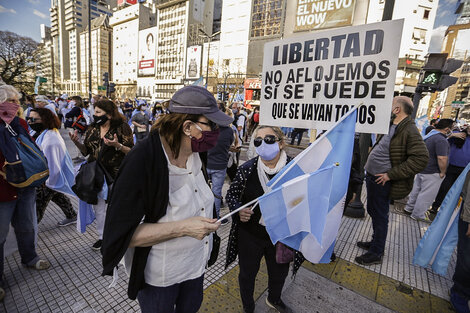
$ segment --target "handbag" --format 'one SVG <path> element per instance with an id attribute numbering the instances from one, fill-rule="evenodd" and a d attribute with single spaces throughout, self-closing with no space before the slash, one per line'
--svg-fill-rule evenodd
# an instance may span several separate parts
<path id="1" fill-rule="evenodd" d="M 79 199 L 90 204 L 96 205 L 98 202 L 98 195 L 102 190 L 105 179 L 105 171 L 101 165 L 99 161 L 101 158 L 104 150 L 102 144 L 97 160 L 83 164 L 81 166 L 75 179 L 75 183 L 72 187 L 73 192 L 77 195 Z"/>
<path id="2" fill-rule="evenodd" d="M 294 250 L 282 243 L 278 241 L 275 245 L 276 253 L 276 263 L 281 264 L 289 263 L 293 261 L 294 259 Z"/>

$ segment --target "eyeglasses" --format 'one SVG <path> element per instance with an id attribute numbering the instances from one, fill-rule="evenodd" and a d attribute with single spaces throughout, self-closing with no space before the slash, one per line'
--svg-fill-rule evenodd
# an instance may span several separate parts
<path id="1" fill-rule="evenodd" d="M 263 139 L 266 144 L 273 144 L 277 141 L 280 141 L 280 139 L 273 135 L 266 135 L 264 138 L 260 137 L 255 138 L 254 141 L 254 145 L 255 147 L 259 147 L 262 143 Z"/>
<path id="2" fill-rule="evenodd" d="M 215 130 L 219 128 L 219 126 L 215 123 L 211 121 L 208 122 L 196 121 L 196 123 L 199 123 L 207 126 L 210 127 L 211 130 Z"/>
<path id="3" fill-rule="evenodd" d="M 29 123 L 33 123 L 40 122 L 41 120 L 41 118 L 37 118 L 27 117 L 26 119 Z"/>

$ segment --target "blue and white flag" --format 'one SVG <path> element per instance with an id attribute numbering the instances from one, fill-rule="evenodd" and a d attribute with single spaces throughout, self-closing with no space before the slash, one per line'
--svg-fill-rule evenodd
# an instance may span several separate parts
<path id="1" fill-rule="evenodd" d="M 94 221 L 95 217 L 94 211 L 91 204 L 89 204 L 81 200 L 79 200 L 79 206 L 77 220 L 77 230 L 81 233 L 85 233 L 86 231 L 86 227 L 92 223 Z"/>
<path id="2" fill-rule="evenodd" d="M 322 247 L 322 240 L 325 228 L 325 224 L 329 206 L 329 199 L 331 194 L 334 165 L 318 170 L 318 171 L 300 176 L 285 183 L 281 186 L 259 198 L 259 203 L 263 218 L 266 225 L 266 229 L 273 243 L 280 241 L 285 244 L 303 253 L 306 258 L 315 260 L 315 256 L 310 256 L 307 248 L 310 241 Z"/>
<path id="3" fill-rule="evenodd" d="M 332 254 L 341 220 L 349 180 L 353 149 L 355 128 L 357 112 L 357 106 L 350 111 L 333 127 L 329 130 L 295 158 L 267 183 L 268 187 L 273 189 L 291 180 L 329 167 L 333 164 L 339 164 L 332 172 L 331 183 L 334 189 L 320 181 L 309 184 L 305 192 L 328 195 L 328 205 L 326 210 L 327 214 L 324 218 L 324 228 L 320 237 L 311 233 L 307 235 L 298 243 L 299 235 L 292 239 L 286 238 L 281 241 L 287 245 L 302 252 L 307 260 L 313 263 L 328 263 Z M 310 217 L 314 219 L 319 212 L 323 212 L 316 203 L 309 201 Z M 267 228 L 274 227 L 266 222 Z M 291 236 L 297 235 L 293 233 Z"/>
<path id="4" fill-rule="evenodd" d="M 446 275 L 449 262 L 458 240 L 458 221 L 461 203 L 460 199 L 460 195 L 465 182 L 466 176 L 470 169 L 469 163 L 454 183 L 444 199 L 436 217 L 420 241 L 414 255 L 413 264 L 425 267 L 431 265 L 434 272 L 441 275 Z"/>
<path id="5" fill-rule="evenodd" d="M 38 75 L 36 78 L 34 89 L 34 93 L 36 94 L 39 94 L 40 78 Z"/>
<path id="6" fill-rule="evenodd" d="M 204 81 L 202 75 L 199 79 L 192 83 L 192 85 L 196 86 L 200 86 L 200 87 L 204 86 Z"/>

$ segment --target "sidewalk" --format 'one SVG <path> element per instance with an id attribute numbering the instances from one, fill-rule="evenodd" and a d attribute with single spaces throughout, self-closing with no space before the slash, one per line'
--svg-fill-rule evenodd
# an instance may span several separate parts
<path id="1" fill-rule="evenodd" d="M 371 235 L 371 222 L 369 217 L 361 219 L 343 218 L 335 249 L 338 260 L 329 264 L 315 265 L 305 262 L 294 280 L 287 277 L 283 299 L 295 312 L 409 312 L 452 312 L 448 299 L 448 291 L 452 283 L 451 278 L 456 259 L 454 253 L 447 275 L 443 277 L 433 273 L 430 269 L 424 269 L 410 264 L 417 245 L 429 224 L 415 221 L 391 209 L 389 230 L 383 264 L 364 267 L 354 263 L 354 258 L 363 252 L 354 244 L 359 240 L 368 240 Z M 140 312 L 138 303 L 127 299 L 127 279 L 123 269 L 119 269 L 120 279 L 116 288 L 108 289 L 112 277 L 101 277 L 101 259 L 99 253 L 90 249 L 97 237 L 93 224 L 85 234 L 77 233 L 75 226 L 57 227 L 56 223 L 63 218 L 61 210 L 51 202 L 39 227 L 38 244 L 38 253 L 53 264 L 49 270 L 39 272 L 22 267 L 17 251 L 5 259 L 5 275 L 7 286 L 4 302 L 0 304 L 0 312 Z M 242 312 L 238 286 L 238 267 L 236 263 L 224 272 L 225 254 L 230 223 L 219 229 L 218 233 L 222 240 L 218 262 L 206 272 L 204 284 L 204 302 L 199 312 Z M 265 304 L 267 281 L 266 270 L 263 266 L 257 277 L 255 297 L 257 301 L 256 312 L 270 312 Z M 227 181 L 224 187 L 224 195 L 228 187 Z M 78 204 L 74 198 L 73 203 L 76 209 Z M 224 207 L 222 214 L 229 210 Z"/>

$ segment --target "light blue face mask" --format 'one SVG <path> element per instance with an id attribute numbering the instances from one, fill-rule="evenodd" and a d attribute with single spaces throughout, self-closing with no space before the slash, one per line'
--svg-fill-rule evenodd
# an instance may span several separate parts
<path id="1" fill-rule="evenodd" d="M 280 150 L 278 142 L 274 142 L 273 144 L 267 144 L 267 143 L 263 141 L 261 145 L 255 148 L 257 153 L 263 160 L 268 161 L 273 160 L 279 152 Z"/>

